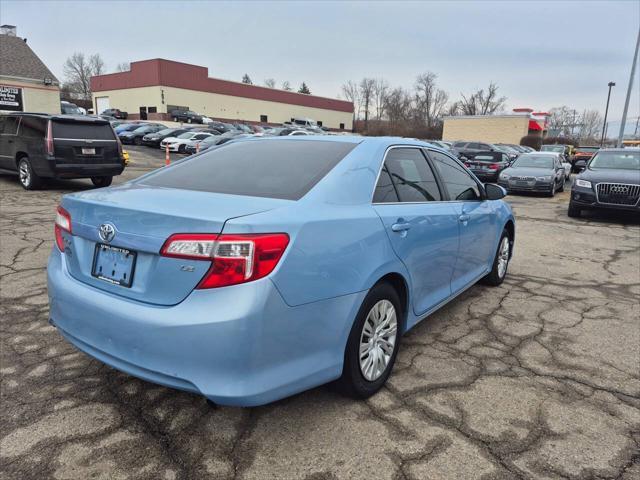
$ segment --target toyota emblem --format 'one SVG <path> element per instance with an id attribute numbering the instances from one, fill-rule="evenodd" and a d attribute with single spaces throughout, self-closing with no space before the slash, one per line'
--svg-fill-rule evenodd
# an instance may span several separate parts
<path id="1" fill-rule="evenodd" d="M 108 223 L 104 223 L 99 226 L 99 236 L 105 243 L 109 243 L 114 238 L 115 234 L 115 228 L 112 224 Z"/>

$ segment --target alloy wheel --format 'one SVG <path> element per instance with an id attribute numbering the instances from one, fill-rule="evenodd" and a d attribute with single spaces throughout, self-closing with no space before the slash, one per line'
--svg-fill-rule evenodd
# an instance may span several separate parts
<path id="1" fill-rule="evenodd" d="M 397 315 L 394 305 L 388 300 L 384 299 L 377 302 L 370 310 L 364 323 L 360 338 L 359 351 L 359 362 L 360 370 L 365 379 L 369 381 L 375 381 L 383 375 L 391 359 L 396 347 L 397 323 Z"/>
<path id="2" fill-rule="evenodd" d="M 501 241 L 498 253 L 498 259 L 497 272 L 499 277 L 502 278 L 505 276 L 509 260 L 509 254 L 510 248 L 509 239 L 505 236 Z"/>
<path id="3" fill-rule="evenodd" d="M 26 160 L 21 160 L 19 164 L 19 177 L 20 181 L 24 187 L 29 187 L 31 183 L 31 172 L 28 164 Z"/>

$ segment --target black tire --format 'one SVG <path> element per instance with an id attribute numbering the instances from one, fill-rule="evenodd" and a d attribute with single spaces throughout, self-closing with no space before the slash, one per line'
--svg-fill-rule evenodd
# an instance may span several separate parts
<path id="1" fill-rule="evenodd" d="M 491 272 L 482 279 L 481 283 L 491 286 L 499 286 L 505 280 L 508 269 L 508 265 L 511 257 L 512 242 L 506 229 L 504 229 L 499 241 Z M 505 237 L 507 240 L 508 249 L 507 256 L 507 263 L 504 268 L 504 272 L 501 276 L 499 267 L 500 255 Z"/>
<path id="2" fill-rule="evenodd" d="M 138 146 L 141 146 L 143 142 L 141 137 L 135 137 L 134 140 L 134 144 Z"/>
<path id="3" fill-rule="evenodd" d="M 560 192 L 564 192 L 565 179 L 563 177 L 563 181 L 562 181 L 559 189 L 557 190 Z"/>
<path id="4" fill-rule="evenodd" d="M 552 198 L 555 196 L 556 190 L 556 185 L 554 180 L 551 185 L 551 189 L 548 193 L 547 195 Z"/>
<path id="5" fill-rule="evenodd" d="M 568 209 L 567 214 L 569 217 L 574 218 L 579 218 L 581 215 L 581 210 L 578 206 L 577 208 L 574 203 L 570 200 Z"/>
<path id="6" fill-rule="evenodd" d="M 187 123 L 191 124 L 192 123 L 192 119 L 190 118 L 188 118 L 187 121 Z"/>
<path id="7" fill-rule="evenodd" d="M 359 310 L 350 333 L 345 351 L 343 371 L 341 378 L 336 383 L 336 387 L 344 394 L 354 398 L 364 399 L 373 395 L 381 389 L 390 375 L 398 353 L 400 344 L 400 336 L 399 331 L 403 323 L 404 315 L 399 296 L 395 289 L 389 284 L 384 282 L 375 285 L 366 296 Z M 368 316 L 373 307 L 382 300 L 388 300 L 395 308 L 398 332 L 396 332 L 394 349 L 383 373 L 376 379 L 372 381 L 365 379 L 360 367 L 360 357 L 359 348 L 364 326 Z"/>
<path id="8" fill-rule="evenodd" d="M 173 117 L 173 121 L 176 122 L 178 122 L 178 118 L 177 117 Z"/>
<path id="9" fill-rule="evenodd" d="M 22 186 L 26 190 L 37 190 L 42 186 L 43 182 L 42 178 L 35 173 L 28 157 L 24 156 L 18 160 L 18 170 L 19 180 Z"/>
<path id="10" fill-rule="evenodd" d="M 91 177 L 91 180 L 95 187 L 99 188 L 106 187 L 110 186 L 112 182 L 113 178 L 112 176 L 104 176 L 100 177 Z"/>
<path id="11" fill-rule="evenodd" d="M 182 144 L 178 146 L 178 153 L 184 154 L 186 151 L 186 145 Z"/>

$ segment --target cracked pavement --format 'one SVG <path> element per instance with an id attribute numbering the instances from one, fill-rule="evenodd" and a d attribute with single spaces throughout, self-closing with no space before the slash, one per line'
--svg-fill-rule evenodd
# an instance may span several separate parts
<path id="1" fill-rule="evenodd" d="M 364 403 L 342 397 L 326 385 L 264 407 L 245 409 L 209 406 L 201 397 L 150 384 L 119 372 L 73 349 L 48 323 L 45 265 L 52 244 L 55 206 L 63 193 L 89 188 L 88 180 L 57 182 L 40 192 L 24 192 L 13 177 L 1 176 L 0 181 L 0 366 L 1 382 L 0 477 L 10 479 L 344 479 L 635 479 L 640 478 L 640 224 L 630 215 L 598 216 L 573 220 L 566 216 L 567 192 L 552 199 L 535 196 L 509 196 L 517 217 L 516 249 L 505 284 L 497 288 L 476 285 L 404 336 L 395 369 L 385 389 Z M 131 147 L 133 164 L 115 183 L 141 175 L 153 161 L 136 164 L 137 151 Z"/>

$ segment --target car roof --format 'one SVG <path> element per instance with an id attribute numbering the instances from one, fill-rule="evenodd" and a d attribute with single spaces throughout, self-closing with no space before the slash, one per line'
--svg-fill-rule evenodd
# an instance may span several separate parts
<path id="1" fill-rule="evenodd" d="M 528 152 L 528 154 L 546 156 L 557 156 L 561 154 L 558 152 L 540 151 L 536 151 L 534 152 Z"/>

